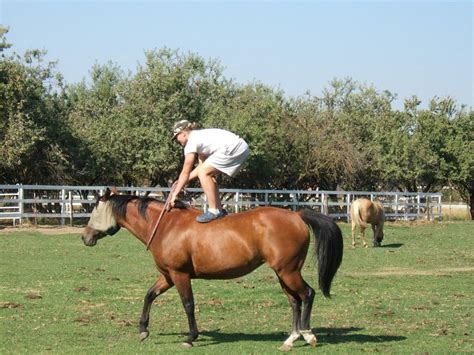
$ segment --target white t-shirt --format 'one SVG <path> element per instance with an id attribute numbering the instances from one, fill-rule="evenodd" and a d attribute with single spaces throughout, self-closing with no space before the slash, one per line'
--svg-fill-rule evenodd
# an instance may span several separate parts
<path id="1" fill-rule="evenodd" d="M 208 156 L 218 151 L 225 153 L 232 151 L 241 141 L 239 136 L 231 132 L 221 129 L 202 129 L 198 130 L 192 130 L 189 135 L 187 143 L 184 149 L 184 154 L 195 153 L 202 155 Z"/>

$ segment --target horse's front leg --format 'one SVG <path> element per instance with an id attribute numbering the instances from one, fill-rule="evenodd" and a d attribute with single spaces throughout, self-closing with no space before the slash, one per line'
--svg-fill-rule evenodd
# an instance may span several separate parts
<path id="1" fill-rule="evenodd" d="M 373 230 L 374 230 L 374 235 L 373 246 L 376 247 L 380 247 L 383 239 L 383 224 L 380 224 L 380 223 L 376 225 L 375 226 Z"/>
<path id="2" fill-rule="evenodd" d="M 187 340 L 182 344 L 189 347 L 193 346 L 193 342 L 198 336 L 198 330 L 196 321 L 195 316 L 195 308 L 190 276 L 191 275 L 183 273 L 177 272 L 171 272 L 170 274 L 171 278 L 177 289 L 183 304 L 188 320 L 189 330 L 189 334 Z"/>
<path id="3" fill-rule="evenodd" d="M 377 233 L 378 226 L 373 224 L 372 223 L 373 239 L 373 247 L 377 247 L 378 246 L 377 243 L 377 239 L 378 231 Z"/>
<path id="4" fill-rule="evenodd" d="M 144 304 L 142 314 L 140 318 L 139 326 L 140 330 L 140 340 L 143 341 L 148 337 L 149 333 L 148 329 L 151 306 L 156 297 L 165 292 L 173 286 L 173 283 L 165 277 L 166 276 L 161 275 L 156 282 L 148 291 L 144 299 Z"/>

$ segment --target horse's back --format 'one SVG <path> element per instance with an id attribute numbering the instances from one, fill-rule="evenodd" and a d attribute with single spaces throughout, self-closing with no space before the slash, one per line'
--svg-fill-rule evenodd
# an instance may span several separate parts
<path id="1" fill-rule="evenodd" d="M 262 207 L 254 210 L 254 215 L 251 215 L 251 219 L 255 219 L 259 221 L 258 231 L 254 235 L 255 240 L 259 245 L 260 252 L 270 266 L 277 270 L 280 264 L 286 264 L 291 260 L 303 260 L 307 252 L 310 239 L 310 233 L 307 225 L 298 213 L 291 211 L 273 207 Z"/>
<path id="2" fill-rule="evenodd" d="M 298 249 L 309 240 L 309 232 L 307 227 L 302 218 L 296 213 L 292 211 L 273 207 L 261 207 L 248 211 L 227 216 L 221 221 L 224 228 L 223 233 L 232 233 L 231 239 L 244 240 L 248 246 L 259 253 L 266 259 L 272 258 L 276 253 L 286 249 L 290 252 Z"/>
<path id="3" fill-rule="evenodd" d="M 309 232 L 307 226 L 297 213 L 279 208 L 269 207 L 261 207 L 249 211 L 233 214 L 206 224 L 201 224 L 194 221 L 195 211 L 190 211 L 182 216 L 182 223 L 170 227 L 168 241 L 162 250 L 166 251 L 161 257 L 168 263 L 172 263 L 174 268 L 181 267 L 175 263 L 177 256 L 183 268 L 186 261 L 182 257 L 186 255 L 190 258 L 187 263 L 193 267 L 195 276 L 201 278 L 230 278 L 242 276 L 252 271 L 265 262 L 274 268 L 278 268 L 279 263 L 287 263 L 291 260 L 306 254 L 309 243 Z"/>
<path id="4" fill-rule="evenodd" d="M 365 198 L 361 198 L 354 201 L 351 206 L 351 219 L 353 224 L 355 223 L 363 226 L 368 223 L 375 225 L 383 223 L 384 217 L 384 211 L 383 207 L 379 201 L 372 201 Z"/>

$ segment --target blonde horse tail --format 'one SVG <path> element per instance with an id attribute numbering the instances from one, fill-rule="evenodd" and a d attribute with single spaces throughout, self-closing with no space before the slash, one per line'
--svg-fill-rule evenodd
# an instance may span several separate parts
<path id="1" fill-rule="evenodd" d="M 360 210 L 360 202 L 357 200 L 353 202 L 351 209 L 351 218 L 355 223 L 363 228 L 367 228 L 367 226 L 366 222 L 362 220 Z"/>

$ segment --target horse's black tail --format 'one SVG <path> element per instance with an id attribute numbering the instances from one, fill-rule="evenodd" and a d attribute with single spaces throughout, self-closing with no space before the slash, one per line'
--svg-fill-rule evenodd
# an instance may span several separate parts
<path id="1" fill-rule="evenodd" d="M 311 227 L 316 238 L 315 245 L 315 251 L 318 261 L 319 287 L 324 295 L 326 297 L 330 297 L 330 290 L 332 281 L 341 263 L 343 254 L 343 240 L 341 231 L 338 225 L 328 216 L 310 210 L 306 210 L 299 213 L 304 222 Z"/>

